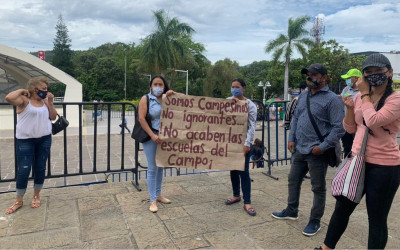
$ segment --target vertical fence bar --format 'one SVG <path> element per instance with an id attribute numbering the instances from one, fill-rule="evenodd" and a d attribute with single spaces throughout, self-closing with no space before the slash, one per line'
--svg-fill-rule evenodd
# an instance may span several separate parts
<path id="1" fill-rule="evenodd" d="M 107 104 L 107 114 L 108 118 L 107 125 L 107 171 L 110 171 L 110 147 L 111 129 L 111 110 L 111 104 Z"/>
<path id="2" fill-rule="evenodd" d="M 79 173 L 81 174 L 83 173 L 83 169 L 82 156 L 83 156 L 82 149 L 82 115 L 82 104 L 78 104 L 79 112 L 79 140 L 78 145 L 79 149 Z"/>
<path id="3" fill-rule="evenodd" d="M 97 165 L 97 106 L 98 108 L 97 103 L 93 103 L 94 107 L 94 124 L 93 145 L 93 172 L 96 172 L 97 168 L 96 163 Z"/>
<path id="4" fill-rule="evenodd" d="M 68 170 L 67 153 L 67 129 L 69 128 L 65 128 L 63 131 L 63 136 L 64 140 L 63 145 L 64 143 L 64 174 L 66 175 L 68 174 Z M 63 112 L 63 116 L 67 118 L 66 113 L 66 106 L 64 103 L 62 106 Z"/>
<path id="5" fill-rule="evenodd" d="M 123 123 L 125 123 L 125 103 L 123 103 L 122 106 L 122 111 L 121 126 L 122 124 L 121 130 L 122 134 L 121 135 L 121 170 L 124 170 L 124 157 L 125 135 L 125 126 L 127 126 Z"/>

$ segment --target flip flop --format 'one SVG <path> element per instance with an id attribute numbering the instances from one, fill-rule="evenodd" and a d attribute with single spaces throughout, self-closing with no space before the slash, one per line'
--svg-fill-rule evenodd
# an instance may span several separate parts
<path id="1" fill-rule="evenodd" d="M 247 210 L 245 205 L 243 208 L 244 208 L 244 209 L 249 215 L 254 216 L 256 215 L 256 212 L 254 208 L 253 207 L 249 207 Z"/>
<path id="2" fill-rule="evenodd" d="M 228 205 L 232 205 L 233 204 L 241 201 L 241 197 L 238 198 L 240 199 L 232 199 L 232 198 L 225 201 L 225 204 Z"/>

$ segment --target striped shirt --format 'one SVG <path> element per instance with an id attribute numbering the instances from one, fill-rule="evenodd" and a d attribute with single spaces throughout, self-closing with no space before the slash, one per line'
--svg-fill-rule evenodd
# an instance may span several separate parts
<path id="1" fill-rule="evenodd" d="M 291 124 L 291 130 L 289 136 L 289 142 L 295 142 L 295 149 L 302 154 L 310 154 L 313 148 L 318 145 L 321 151 L 325 151 L 330 148 L 334 147 L 338 143 L 340 138 L 344 135 L 345 131 L 342 124 L 344 117 L 344 105 L 341 99 L 334 93 L 330 91 L 328 86 L 324 86 L 321 90 L 310 96 L 310 109 L 316 123 L 325 140 L 321 143 L 309 118 L 307 108 L 306 100 L 309 92 L 305 91 L 300 94 L 298 102 Z"/>

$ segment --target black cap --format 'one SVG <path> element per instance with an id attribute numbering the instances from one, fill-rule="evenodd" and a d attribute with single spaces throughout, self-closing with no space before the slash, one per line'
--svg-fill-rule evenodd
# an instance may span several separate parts
<path id="1" fill-rule="evenodd" d="M 381 67 L 386 67 L 389 69 L 391 68 L 391 64 L 388 58 L 382 54 L 378 53 L 374 53 L 367 57 L 363 62 L 362 67 L 362 71 L 363 71 L 368 67 L 378 67 L 383 68 Z"/>
<path id="2" fill-rule="evenodd" d="M 306 73 L 310 72 L 314 74 L 321 73 L 319 74 L 326 75 L 327 73 L 327 69 L 322 65 L 318 63 L 314 63 L 316 64 L 311 64 L 308 68 L 304 68 L 301 70 L 301 74 L 308 74 Z"/>

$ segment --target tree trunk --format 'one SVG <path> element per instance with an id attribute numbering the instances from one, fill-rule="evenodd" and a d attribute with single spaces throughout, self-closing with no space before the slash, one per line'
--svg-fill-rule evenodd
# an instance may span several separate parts
<path id="1" fill-rule="evenodd" d="M 284 98 L 282 99 L 286 100 L 290 99 L 288 97 L 288 93 L 289 77 L 289 72 L 290 58 L 286 58 L 285 66 L 285 70 L 284 87 Z"/>

